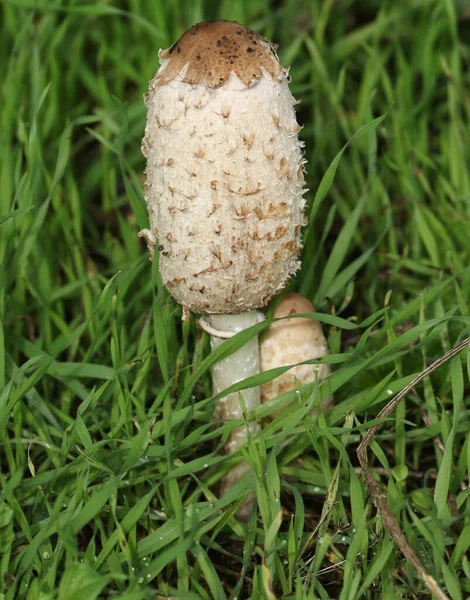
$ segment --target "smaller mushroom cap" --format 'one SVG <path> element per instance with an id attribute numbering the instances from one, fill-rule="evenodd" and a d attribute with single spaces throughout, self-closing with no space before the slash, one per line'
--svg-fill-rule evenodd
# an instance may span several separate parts
<path id="1" fill-rule="evenodd" d="M 331 372 L 329 365 L 299 365 L 298 363 L 311 359 L 318 359 L 328 354 L 327 344 L 319 321 L 307 318 L 286 318 L 271 324 L 260 346 L 260 372 L 292 364 L 297 365 L 272 381 L 266 383 L 261 386 L 261 402 L 266 402 L 282 394 L 295 389 L 302 385 L 326 378 Z M 291 315 L 314 312 L 314 307 L 309 300 L 297 293 L 287 292 L 275 310 L 273 316 L 275 318 L 287 317 Z M 334 397 L 330 396 L 323 401 L 321 406 L 323 410 L 329 409 L 333 402 Z"/>

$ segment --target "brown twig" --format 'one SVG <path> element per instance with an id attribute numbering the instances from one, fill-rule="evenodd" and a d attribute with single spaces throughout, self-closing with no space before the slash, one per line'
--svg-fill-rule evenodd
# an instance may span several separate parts
<path id="1" fill-rule="evenodd" d="M 433 577 L 427 572 L 421 561 L 409 543 L 404 533 L 389 508 L 386 495 L 374 478 L 368 468 L 367 448 L 381 424 L 379 424 L 370 428 L 357 448 L 357 455 L 367 481 L 368 488 L 381 514 L 384 526 L 400 549 L 407 560 L 421 577 L 433 595 L 440 600 L 450 600 L 444 592 Z M 417 384 L 468 346 L 470 342 L 470 338 L 467 338 L 438 359 L 420 374 L 387 404 L 377 415 L 378 419 L 385 418 L 392 413 L 399 403 Z"/>
<path id="2" fill-rule="evenodd" d="M 429 429 L 433 428 L 432 427 L 432 423 L 426 410 L 422 407 L 421 408 L 421 413 L 425 426 Z M 445 450 L 444 446 L 440 438 L 436 437 L 435 439 L 434 437 L 434 442 L 437 448 L 438 448 L 442 455 L 444 454 Z"/>
<path id="3" fill-rule="evenodd" d="M 436 480 L 439 472 L 435 470 L 426 471 L 418 471 L 408 470 L 407 474 L 407 478 L 420 479 L 428 478 Z M 374 467 L 374 472 L 380 475 L 389 477 L 391 475 L 390 470 L 382 467 Z M 358 474 L 362 473 L 362 467 L 357 467 L 353 470 Z M 466 473 L 463 477 L 463 483 L 469 479 Z M 467 489 L 468 485 L 464 487 Z"/>

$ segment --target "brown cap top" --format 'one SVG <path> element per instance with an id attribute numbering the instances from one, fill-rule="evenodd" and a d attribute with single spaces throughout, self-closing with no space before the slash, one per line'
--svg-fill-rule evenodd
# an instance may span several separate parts
<path id="1" fill-rule="evenodd" d="M 255 32 L 235 22 L 219 20 L 205 22 L 195 25 L 185 32 L 179 40 L 168 49 L 160 52 L 160 59 L 169 61 L 153 81 L 157 85 L 164 85 L 172 81 L 181 71 L 185 65 L 189 62 L 184 82 L 194 84 L 203 82 L 213 89 L 220 86 L 229 79 L 231 71 L 235 73 L 247 87 L 252 80 L 262 78 L 262 67 L 277 81 L 280 73 L 285 71 L 276 57 L 273 45 Z"/>
<path id="2" fill-rule="evenodd" d="M 287 292 L 283 297 L 281 301 L 274 311 L 273 316 L 275 318 L 287 317 L 294 314 L 310 313 L 315 311 L 311 302 L 306 298 L 300 294 L 295 292 Z M 287 319 L 278 323 L 285 323 L 289 321 Z M 295 320 L 299 322 L 299 319 Z"/>
<path id="3" fill-rule="evenodd" d="M 314 330 L 321 333 L 321 325 L 318 321 L 307 318 L 284 318 L 283 320 L 272 323 L 266 334 L 264 339 L 268 339 L 271 336 L 275 336 L 280 330 L 285 331 L 290 331 L 292 336 L 298 335 L 295 332 L 302 338 L 306 330 Z M 273 318 L 280 318 L 298 314 L 315 312 L 313 305 L 309 300 L 298 293 L 294 292 L 287 292 L 282 299 L 274 311 Z"/>

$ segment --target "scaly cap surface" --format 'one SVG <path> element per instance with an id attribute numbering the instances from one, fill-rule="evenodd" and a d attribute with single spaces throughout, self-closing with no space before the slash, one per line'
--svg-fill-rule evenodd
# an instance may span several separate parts
<path id="1" fill-rule="evenodd" d="M 200 24 L 185 33 L 177 44 L 161 54 L 162 64 L 150 86 L 146 99 L 148 109 L 146 130 L 141 149 L 147 158 L 146 196 L 151 228 L 144 231 L 151 253 L 156 246 L 159 251 L 159 267 L 163 282 L 175 299 L 189 311 L 202 313 L 235 314 L 266 305 L 299 267 L 300 233 L 304 220 L 304 159 L 294 107 L 295 101 L 288 87 L 288 79 L 270 44 L 257 34 L 236 23 L 220 21 Z"/>

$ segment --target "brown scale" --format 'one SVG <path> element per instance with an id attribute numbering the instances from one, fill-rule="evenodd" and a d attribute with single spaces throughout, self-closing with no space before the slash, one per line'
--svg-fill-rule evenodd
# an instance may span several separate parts
<path id="1" fill-rule="evenodd" d="M 170 289 L 179 285 L 183 279 L 179 278 L 177 278 L 167 282 L 166 283 L 165 285 Z"/>
<path id="2" fill-rule="evenodd" d="M 176 195 L 179 195 L 191 201 L 193 200 L 197 197 L 197 193 L 193 191 L 194 192 L 190 192 L 186 193 L 170 184 L 167 185 L 169 191 L 170 191 L 172 198 Z M 188 207 L 184 208 L 179 210 L 187 210 Z"/>
<path id="3" fill-rule="evenodd" d="M 280 160 L 280 162 L 279 169 L 276 169 L 276 173 L 278 177 L 279 180 L 285 177 L 285 178 L 290 179 L 291 177 L 291 172 L 290 163 L 288 159 L 284 157 Z"/>
<path id="4" fill-rule="evenodd" d="M 161 255 L 167 258 L 172 256 L 172 254 L 170 250 L 163 245 L 161 243 L 158 248 Z"/>
<path id="5" fill-rule="evenodd" d="M 214 272 L 221 269 L 217 268 L 216 268 L 212 265 L 198 272 L 193 273 L 193 277 L 196 278 L 200 276 L 201 275 Z"/>
<path id="6" fill-rule="evenodd" d="M 272 293 L 266 296 L 262 299 L 263 305 L 263 306 L 267 306 L 273 297 L 274 297 L 275 293 Z"/>
<path id="7" fill-rule="evenodd" d="M 148 158 L 148 149 L 152 147 L 152 143 L 150 138 L 146 132 L 142 141 L 141 146 L 141 151 L 144 156 L 144 157 Z"/>
<path id="8" fill-rule="evenodd" d="M 167 121 L 163 120 L 159 115 L 156 115 L 156 119 L 158 127 L 164 129 L 169 130 L 171 129 L 171 125 L 176 121 L 176 117 L 171 119 Z"/>
<path id="9" fill-rule="evenodd" d="M 256 265 L 257 263 L 261 258 L 261 256 L 259 252 L 257 253 L 253 251 L 253 245 L 249 245 L 248 243 L 244 241 L 240 241 L 238 245 L 241 250 L 243 250 L 248 259 L 251 264 Z M 256 244 L 254 247 L 256 248 Z M 232 246 L 232 250 L 233 252 L 233 248 Z"/>
<path id="10" fill-rule="evenodd" d="M 261 187 L 261 183 L 257 181 L 256 185 L 252 183 L 247 184 L 245 188 L 239 187 L 237 191 L 229 187 L 228 185 L 224 184 L 225 189 L 229 191 L 230 193 L 242 196 L 251 196 L 256 194 L 260 192 L 262 188 Z"/>
<path id="11" fill-rule="evenodd" d="M 155 80 L 155 85 L 164 85 L 174 80 L 187 63 L 188 67 L 183 81 L 192 84 L 206 83 L 210 88 L 217 88 L 229 79 L 231 72 L 235 73 L 247 87 L 254 79 L 261 79 L 263 67 L 277 82 L 281 74 L 287 70 L 280 66 L 275 55 L 275 47 L 255 32 L 235 22 L 219 20 L 197 24 L 190 29 L 170 48 L 161 52 L 160 59 L 169 59 L 168 63 Z"/>
<path id="12" fill-rule="evenodd" d="M 247 149 L 251 149 L 252 146 L 254 141 L 254 134 L 255 133 L 252 132 L 248 133 L 243 133 L 242 135 L 243 143 L 246 147 Z"/>
<path id="13" fill-rule="evenodd" d="M 278 226 L 274 232 L 269 232 L 261 236 L 257 230 L 253 232 L 248 232 L 248 236 L 252 239 L 256 241 L 266 239 L 270 242 L 278 239 L 283 236 L 288 232 L 288 228 L 284 226 Z"/>
<path id="14" fill-rule="evenodd" d="M 279 218 L 290 217 L 291 211 L 287 203 L 283 202 L 274 205 L 271 201 L 269 205 L 264 211 L 259 207 L 254 208 L 253 211 L 259 220 L 262 220 L 270 218 Z"/>
<path id="15" fill-rule="evenodd" d="M 221 115 L 225 120 L 229 118 L 231 110 L 231 107 L 227 107 L 229 108 L 223 108 L 220 113 Z"/>
<path id="16" fill-rule="evenodd" d="M 303 167 L 299 167 L 297 173 L 297 179 L 296 186 L 301 188 L 303 187 L 305 182 L 305 178 L 304 175 L 305 171 Z"/>
<path id="17" fill-rule="evenodd" d="M 203 294 L 205 290 L 205 286 L 189 285 L 188 283 L 187 286 L 190 291 L 197 292 Z"/>
<path id="18" fill-rule="evenodd" d="M 171 215 L 175 215 L 179 212 L 184 213 L 182 212 L 186 212 L 191 206 L 192 205 L 189 204 L 180 206 L 174 205 L 170 205 L 167 207 L 168 211 Z"/>
<path id="19" fill-rule="evenodd" d="M 225 261 L 222 256 L 222 253 L 220 247 L 216 247 L 212 249 L 211 248 L 211 252 L 220 263 L 223 269 L 224 268 L 225 269 L 230 267 L 233 263 L 233 261 L 229 260 L 230 261 Z"/>
<path id="20" fill-rule="evenodd" d="M 302 126 L 301 126 L 297 123 L 293 123 L 295 124 L 290 127 L 284 127 L 284 131 L 287 135 L 291 136 L 296 135 L 302 130 Z"/>
<path id="21" fill-rule="evenodd" d="M 274 156 L 274 150 L 271 149 L 269 150 L 266 149 L 263 143 L 263 152 L 266 159 L 267 160 L 273 160 Z"/>
<path id="22" fill-rule="evenodd" d="M 250 215 L 252 211 L 245 205 L 240 205 L 239 207 L 235 206 L 234 210 L 237 216 L 236 218 L 240 220 L 244 220 L 245 219 Z"/>
<path id="23" fill-rule="evenodd" d="M 219 207 L 220 209 L 221 204 L 217 203 L 213 203 L 212 206 L 212 207 L 207 213 L 207 217 L 213 216 L 212 215 Z"/>
<path id="24" fill-rule="evenodd" d="M 281 260 L 287 260 L 293 256 L 299 253 L 300 249 L 295 240 L 293 240 L 284 244 L 283 244 L 281 248 L 277 251 L 275 253 L 273 258 L 273 262 L 277 262 Z"/>
<path id="25" fill-rule="evenodd" d="M 163 160 L 158 163 L 157 164 L 158 167 L 171 166 L 174 164 L 174 160 L 173 158 L 169 158 Z"/>

